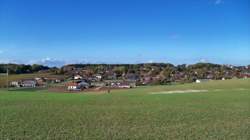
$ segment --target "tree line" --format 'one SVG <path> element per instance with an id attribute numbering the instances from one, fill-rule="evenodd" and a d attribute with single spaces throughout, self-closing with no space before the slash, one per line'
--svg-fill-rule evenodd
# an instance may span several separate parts
<path id="1" fill-rule="evenodd" d="M 6 73 L 7 71 L 7 67 L 10 74 L 22 74 L 33 73 L 38 72 L 44 70 L 48 70 L 52 68 L 49 68 L 49 67 L 37 64 L 30 65 L 20 64 L 0 64 L 0 73 Z"/>
<path id="2" fill-rule="evenodd" d="M 164 77 L 163 79 L 172 79 L 181 75 L 185 75 L 186 79 L 201 78 L 206 78 L 211 75 L 213 78 L 211 79 L 218 79 L 224 76 L 236 76 L 243 72 L 248 73 L 250 72 L 250 65 L 246 66 L 240 66 L 224 65 L 208 63 L 200 63 L 189 65 L 184 64 L 176 66 L 170 63 L 145 63 L 141 64 L 74 64 L 66 65 L 60 68 L 52 67 L 45 66 L 37 64 L 30 65 L 20 64 L 0 64 L 0 73 L 6 73 L 7 66 L 10 74 L 23 74 L 41 72 L 70 75 L 83 72 L 86 75 L 101 74 L 105 75 L 106 74 L 115 73 L 117 77 L 121 77 L 127 74 L 134 74 L 140 77 L 144 77 L 149 76 L 153 77 L 157 76 L 160 77 Z"/>

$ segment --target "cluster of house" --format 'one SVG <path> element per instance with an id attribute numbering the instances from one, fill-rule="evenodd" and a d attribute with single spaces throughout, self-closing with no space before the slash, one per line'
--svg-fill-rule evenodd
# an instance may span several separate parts
<path id="1" fill-rule="evenodd" d="M 12 81 L 8 84 L 12 87 L 27 87 L 31 88 L 40 87 L 44 87 L 48 85 L 48 84 L 59 83 L 63 82 L 65 80 L 62 78 L 48 78 L 43 77 L 39 78 L 35 78 L 25 79 L 14 81 Z"/>
<path id="2" fill-rule="evenodd" d="M 32 88 L 37 87 L 46 87 L 49 85 L 54 85 L 60 83 L 62 83 L 59 85 L 62 85 L 65 90 L 72 91 L 80 91 L 91 88 L 103 87 L 104 88 L 133 88 L 137 86 L 138 85 L 147 85 L 156 83 L 160 81 L 166 83 L 170 82 L 168 83 L 174 82 L 183 81 L 187 78 L 188 74 L 184 72 L 176 72 L 175 74 L 171 74 L 169 78 L 165 78 L 160 74 L 156 75 L 148 74 L 143 74 L 139 75 L 137 74 L 131 73 L 120 75 L 120 78 L 117 78 L 118 76 L 115 72 L 109 71 L 104 74 L 90 74 L 89 76 L 87 71 L 85 74 L 73 74 L 73 76 L 67 79 L 67 80 L 63 78 L 45 78 L 45 77 L 29 79 L 24 79 L 16 81 L 11 81 L 10 84 L 11 87 L 28 87 Z M 214 79 L 216 79 L 215 75 L 212 71 L 208 71 L 206 77 L 201 79 L 194 77 L 194 82 L 199 83 Z M 222 80 L 229 79 L 233 78 L 232 73 L 226 72 L 221 79 Z M 240 73 L 238 77 L 236 78 L 250 78 L 250 73 Z"/>
<path id="3" fill-rule="evenodd" d="M 114 88 L 112 89 L 119 88 L 132 88 L 136 87 L 136 81 L 128 80 L 102 80 L 102 76 L 100 75 L 95 75 L 95 77 L 84 78 L 83 76 L 79 75 L 75 75 L 72 79 L 65 83 L 65 86 L 67 90 L 72 91 L 80 91 L 86 89 L 99 87 L 108 88 Z"/>
<path id="4" fill-rule="evenodd" d="M 250 78 L 250 73 L 241 73 L 239 77 L 240 78 L 244 78 L 245 79 Z"/>
<path id="5" fill-rule="evenodd" d="M 87 89 L 93 87 L 100 87 L 121 88 L 132 88 L 137 86 L 138 85 L 147 85 L 156 83 L 157 85 L 157 82 L 162 81 L 163 78 L 159 75 L 150 75 L 146 74 L 144 75 L 140 75 L 132 73 L 130 73 L 120 76 L 124 78 L 122 80 L 117 78 L 118 76 L 117 74 L 111 71 L 109 71 L 105 73 L 107 74 L 94 74 L 90 76 L 87 76 L 83 74 L 78 74 L 73 76 L 72 79 L 73 81 L 67 83 L 66 86 L 68 90 L 80 90 Z M 219 79 L 216 78 L 214 73 L 212 72 L 214 71 L 210 71 L 206 72 L 208 73 L 205 77 L 205 78 L 200 79 L 196 77 L 192 77 L 194 78 L 193 82 L 200 83 L 215 79 L 220 80 L 232 79 L 233 78 L 232 73 L 227 72 L 222 76 L 224 77 L 219 77 Z M 176 72 L 175 74 L 171 74 L 167 81 L 163 81 L 166 83 L 184 81 L 188 76 L 188 74 L 184 72 Z M 250 78 L 250 74 L 248 73 L 243 73 L 236 77 L 237 78 Z"/>

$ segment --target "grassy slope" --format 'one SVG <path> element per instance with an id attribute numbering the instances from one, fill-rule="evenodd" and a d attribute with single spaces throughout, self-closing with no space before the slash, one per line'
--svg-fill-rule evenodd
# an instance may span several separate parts
<path id="1" fill-rule="evenodd" d="M 130 90 L 112 91 L 112 94 L 99 95 L 87 94 L 52 94 L 45 91 L 40 91 L 26 92 L 22 91 L 18 92 L 10 91 L 12 92 L 0 91 L 0 139 L 60 139 L 193 139 L 250 139 L 250 80 L 232 80 L 228 81 L 215 81 L 202 84 L 189 84 L 174 86 L 162 86 L 144 87 Z M 148 93 L 152 92 L 172 90 L 179 90 L 182 89 L 205 89 L 212 90 L 206 93 L 177 94 L 163 95 L 153 95 Z M 212 91 L 215 89 L 224 89 L 221 91 Z"/>
<path id="2" fill-rule="evenodd" d="M 17 74 L 9 75 L 9 81 L 13 81 L 17 80 L 26 79 L 40 77 L 48 77 L 46 78 L 53 77 L 63 77 L 59 75 L 52 75 L 48 73 L 36 73 L 34 74 Z M 0 87 L 6 85 L 6 76 L 4 76 L 0 75 Z"/>

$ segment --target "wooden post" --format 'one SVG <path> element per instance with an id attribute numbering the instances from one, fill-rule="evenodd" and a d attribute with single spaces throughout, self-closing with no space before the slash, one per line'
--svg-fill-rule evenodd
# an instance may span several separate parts
<path id="1" fill-rule="evenodd" d="M 8 65 L 7 63 L 6 74 L 7 77 L 6 82 L 7 86 L 7 90 L 9 90 L 9 72 Z"/>
<path id="2" fill-rule="evenodd" d="M 110 93 L 111 87 L 111 85 L 109 81 L 108 83 L 108 93 Z"/>
<path id="3" fill-rule="evenodd" d="M 111 91 L 111 82 L 109 80 L 108 85 L 108 93 L 112 92 Z M 110 72 L 111 67 L 109 63 L 108 66 L 108 72 Z"/>

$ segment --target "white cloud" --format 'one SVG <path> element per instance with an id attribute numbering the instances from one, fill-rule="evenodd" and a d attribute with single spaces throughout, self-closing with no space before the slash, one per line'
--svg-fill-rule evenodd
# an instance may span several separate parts
<path id="1" fill-rule="evenodd" d="M 203 63 L 207 63 L 210 62 L 206 59 L 203 58 L 199 60 L 199 62 Z"/>
<path id="2" fill-rule="evenodd" d="M 44 58 L 40 60 L 33 60 L 28 63 L 31 64 L 39 64 L 51 67 L 55 66 L 60 67 L 66 64 L 64 63 L 66 62 L 59 60 L 47 57 L 45 58 Z"/>
<path id="3" fill-rule="evenodd" d="M 0 60 L 0 64 L 4 64 L 9 63 L 9 60 Z"/>
<path id="4" fill-rule="evenodd" d="M 152 60 L 150 60 L 146 63 L 154 63 L 156 61 Z"/>
<path id="5" fill-rule="evenodd" d="M 217 5 L 223 4 L 225 2 L 222 0 L 215 0 L 214 4 Z"/>
<path id="6" fill-rule="evenodd" d="M 64 60 L 56 59 L 48 57 L 45 58 L 40 59 L 26 60 L 22 60 L 6 59 L 1 59 L 0 57 L 0 64 L 5 64 L 9 63 L 18 64 L 27 64 L 31 65 L 34 64 L 38 64 L 51 67 L 55 67 L 53 66 L 59 67 L 69 64 L 83 64 L 92 63 L 88 61 L 86 59 L 76 60 Z M 91 62 L 93 63 L 95 62 Z"/>
<path id="7" fill-rule="evenodd" d="M 47 57 L 45 58 L 43 58 L 39 60 L 35 60 L 29 61 L 28 65 L 29 64 L 40 64 L 45 66 L 54 67 L 54 66 L 59 67 L 70 64 L 85 64 L 89 63 L 86 59 L 74 60 L 64 60 L 58 59 Z"/>

